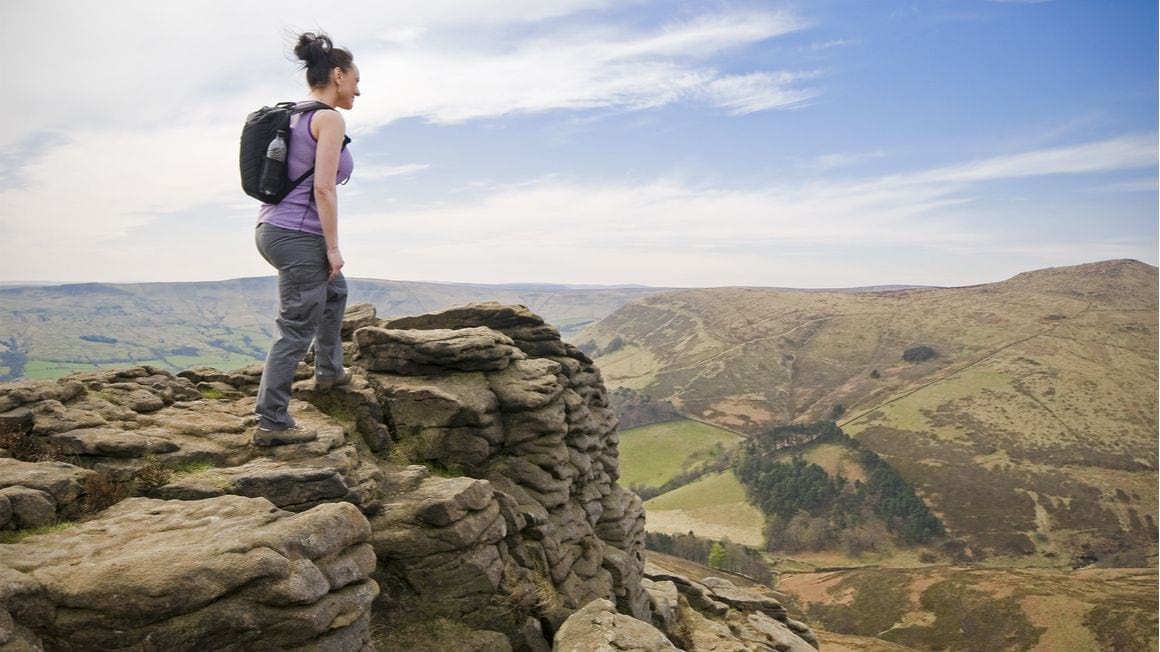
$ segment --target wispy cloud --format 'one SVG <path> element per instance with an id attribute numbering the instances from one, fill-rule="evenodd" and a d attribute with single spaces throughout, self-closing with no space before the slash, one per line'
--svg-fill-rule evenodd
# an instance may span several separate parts
<path id="1" fill-rule="evenodd" d="M 922 176 L 922 180 L 941 181 L 980 181 L 1003 178 L 1015 178 L 1059 174 L 1068 174 L 1127 169 L 1155 166 L 1157 162 L 1157 142 L 1155 134 L 1131 135 L 1095 142 L 1076 145 L 1043 149 L 1024 153 L 995 157 L 975 162 L 941 168 L 931 171 Z"/>
<path id="2" fill-rule="evenodd" d="M 857 45 L 860 41 L 856 40 L 842 39 L 833 39 L 828 41 L 813 43 L 807 48 L 812 51 L 819 51 L 852 46 Z"/>
<path id="3" fill-rule="evenodd" d="M 821 170 L 831 170 L 849 166 L 864 161 L 884 158 L 886 155 L 884 151 L 879 150 L 871 152 L 843 152 L 824 154 L 804 163 L 803 167 Z"/>
<path id="4" fill-rule="evenodd" d="M 391 80 L 391 93 L 376 95 L 366 92 L 356 121 L 366 129 L 406 117 L 420 117 L 439 124 L 453 124 L 479 118 L 561 109 L 578 110 L 611 108 L 631 111 L 698 99 L 736 114 L 795 106 L 821 92 L 797 85 L 811 75 L 802 72 L 764 71 L 742 74 L 723 74 L 711 66 L 713 56 L 804 28 L 807 23 L 785 12 L 717 14 L 666 24 L 649 31 L 632 31 L 607 25 L 562 29 L 495 50 L 494 45 L 456 50 L 435 43 L 409 47 L 388 47 L 371 54 L 365 68 Z"/>
<path id="5" fill-rule="evenodd" d="M 368 180 L 374 180 L 398 176 L 409 176 L 430 168 L 429 164 L 378 165 L 360 165 L 356 168 L 359 181 Z"/>
<path id="6" fill-rule="evenodd" d="M 263 104 L 304 95 L 300 73 L 284 59 L 291 33 L 316 28 L 317 4 L 301 0 L 279 3 L 280 21 L 268 19 L 269 5 L 200 3 L 184 0 L 160 5 L 142 0 L 127 0 L 114 10 L 79 1 L 45 5 L 3 4 L 0 15 L 11 50 L 38 52 L 37 67 L 52 73 L 15 75 L 7 88 L 14 97 L 52 97 L 32 112 L 14 103 L 0 104 L 0 160 L 5 161 L 0 182 L 0 227 L 5 234 L 0 259 L 28 247 L 79 239 L 89 243 L 114 241 L 173 212 L 240 208 L 236 156 L 241 116 Z M 347 121 L 350 131 L 366 133 L 403 117 L 443 124 L 554 110 L 638 110 L 680 102 L 699 103 L 733 115 L 797 105 L 819 91 L 798 86 L 805 77 L 787 72 L 720 73 L 712 64 L 717 55 L 805 28 L 807 22 L 785 11 L 723 11 L 631 28 L 601 19 L 612 0 L 479 0 L 469 3 L 441 0 L 401 4 L 353 0 L 327 19 L 327 29 L 353 51 L 362 71 L 362 96 Z M 428 164 L 365 165 L 356 172 L 364 195 L 369 187 L 361 182 L 422 173 Z M 553 20 L 581 14 L 576 21 Z"/>
<path id="7" fill-rule="evenodd" d="M 518 280 L 686 285 L 834 285 L 917 280 L 911 277 L 854 270 L 838 274 L 832 260 L 868 259 L 875 252 L 891 251 L 891 261 L 919 250 L 935 257 L 975 258 L 1003 253 L 1050 265 L 1114 256 L 1149 259 L 1149 243 L 1102 238 L 1077 240 L 1061 232 L 1043 233 L 1032 246 L 1010 235 L 1007 215 L 988 212 L 998 210 L 1035 211 L 1034 207 L 989 209 L 980 205 L 988 182 L 1037 174 L 1086 174 L 1155 166 L 1155 157 L 1137 151 L 1144 137 L 1131 136 L 1072 147 L 1038 150 L 906 173 L 834 181 L 822 178 L 794 183 L 773 181 L 755 186 L 704 185 L 672 177 L 643 182 L 574 180 L 551 174 L 507 184 L 483 182 L 430 202 L 384 202 L 381 209 L 343 212 L 343 251 L 352 262 L 351 274 L 370 277 L 504 282 Z M 47 279 L 55 272 L 82 279 L 85 269 L 101 268 L 103 278 L 129 278 L 152 265 L 197 269 L 203 250 L 173 251 L 141 242 L 140 228 L 150 214 L 175 208 L 169 197 L 183 194 L 183 186 L 217 186 L 220 181 L 205 177 L 163 176 L 134 203 L 124 199 L 122 178 L 143 163 L 163 169 L 175 165 L 169 157 L 139 159 L 140 143 L 127 136 L 117 140 L 123 153 L 95 172 L 83 152 L 111 148 L 112 142 L 97 138 L 75 142 L 77 149 L 50 152 L 41 164 L 64 174 L 40 178 L 35 197 L 82 192 L 99 204 L 111 204 L 118 219 L 94 218 L 92 213 L 70 214 L 66 205 L 38 205 L 28 197 L 4 193 L 0 200 L 12 208 L 0 226 L 6 235 L 6 264 Z M 217 254 L 214 274 L 223 277 L 267 273 L 236 233 L 204 245 Z M 252 210 L 230 208 L 230 197 L 209 194 L 207 207 L 238 215 L 239 230 L 252 223 Z M 195 159 L 212 158 L 221 143 L 197 150 L 200 134 L 169 133 L 166 138 L 186 138 Z M 916 279 L 932 283 L 976 282 L 978 278 L 948 273 Z M 49 226 L 32 228 L 28 220 L 7 219 L 8 215 L 34 215 Z M 106 247 L 118 234 L 121 247 L 143 244 L 128 257 L 121 248 Z M 197 166 L 206 171 L 218 169 L 220 161 L 208 160 Z M 380 173 L 398 171 L 404 166 L 382 166 Z M 215 138 L 223 142 L 234 136 L 224 132 Z M 53 250 L 51 261 L 36 253 Z"/>
<path id="8" fill-rule="evenodd" d="M 701 186 L 664 178 L 643 184 L 578 183 L 552 178 L 510 187 L 493 187 L 462 200 L 352 216 L 343 227 L 369 248 L 359 254 L 374 258 L 370 245 L 389 232 L 398 244 L 387 265 L 402 265 L 424 278 L 447 278 L 447 269 L 470 269 L 473 277 L 497 282 L 530 277 L 544 270 L 557 269 L 559 260 L 585 261 L 594 282 L 630 281 L 657 284 L 743 284 L 756 273 L 772 274 L 773 261 L 787 251 L 826 249 L 861 251 L 871 248 L 901 251 L 920 249 L 962 257 L 1007 252 L 1055 263 L 1091 256 L 1142 257 L 1142 244 L 1112 240 L 1076 242 L 1059 233 L 1045 234 L 1033 248 L 1011 240 L 1006 227 L 987 226 L 988 210 L 974 205 L 984 194 L 976 187 L 984 182 L 1036 174 L 1076 174 L 1154 165 L 1156 159 L 1134 153 L 1127 137 L 1077 147 L 1028 152 L 973 163 L 840 182 L 820 181 L 752 188 Z M 1092 157 L 1079 171 L 1071 156 Z M 1122 156 L 1094 154 L 1121 151 Z"/>
<path id="9" fill-rule="evenodd" d="M 727 109 L 731 115 L 741 115 L 771 109 L 798 108 L 820 94 L 819 90 L 794 88 L 793 84 L 798 80 L 814 76 L 809 74 L 777 73 L 754 73 L 746 75 L 734 75 L 715 78 L 697 92 L 713 105 Z"/>

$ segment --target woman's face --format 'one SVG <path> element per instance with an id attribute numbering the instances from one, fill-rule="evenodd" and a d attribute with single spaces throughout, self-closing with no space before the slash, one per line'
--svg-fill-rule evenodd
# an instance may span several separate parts
<path id="1" fill-rule="evenodd" d="M 334 77 L 338 93 L 337 100 L 337 106 L 348 110 L 353 108 L 354 98 L 360 95 L 358 86 L 359 82 L 359 71 L 358 66 L 352 63 L 349 69 L 345 71 L 340 68 L 335 68 Z"/>

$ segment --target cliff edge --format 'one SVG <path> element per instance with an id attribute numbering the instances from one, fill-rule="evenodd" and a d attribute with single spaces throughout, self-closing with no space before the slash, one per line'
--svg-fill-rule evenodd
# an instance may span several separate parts
<path id="1" fill-rule="evenodd" d="M 351 384 L 318 392 L 303 363 L 290 410 L 318 436 L 306 442 L 258 447 L 251 438 L 260 365 L 229 372 L 199 367 L 174 375 L 147 366 L 0 385 L 0 556 L 0 651 L 49 649 L 206 650 L 275 649 L 331 650 L 420 649 L 419 641 L 390 639 L 418 623 L 451 622 L 454 632 L 444 649 L 519 650 L 586 649 L 576 637 L 595 633 L 615 650 L 619 639 L 653 641 L 638 649 L 801 649 L 813 635 L 771 601 L 738 597 L 728 586 L 707 587 L 645 571 L 644 514 L 639 498 L 618 484 L 616 419 L 593 361 L 526 308 L 485 302 L 421 316 L 381 321 L 367 304 L 348 309 L 344 331 L 346 355 L 355 372 Z M 711 643 L 693 632 L 714 630 Z"/>

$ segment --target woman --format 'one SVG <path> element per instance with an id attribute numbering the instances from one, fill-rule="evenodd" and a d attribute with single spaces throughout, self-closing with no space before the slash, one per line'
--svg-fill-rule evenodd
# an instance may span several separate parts
<path id="1" fill-rule="evenodd" d="M 323 109 L 296 114 L 291 121 L 288 167 L 289 178 L 297 178 L 314 166 L 314 174 L 296 187 L 280 203 L 262 205 L 256 230 L 257 248 L 266 261 L 278 269 L 280 304 L 276 338 L 267 357 L 256 403 L 258 423 L 253 442 L 262 446 L 313 440 L 318 434 L 297 424 L 288 411 L 294 372 L 314 339 L 316 388 L 324 390 L 350 381 L 349 371 L 344 368 L 340 333 L 347 295 L 347 286 L 341 270 L 345 263 L 339 249 L 336 186 L 349 180 L 354 162 L 345 144 L 345 119 L 335 110 Z M 334 47 L 328 36 L 303 33 L 293 51 L 303 63 L 311 101 L 350 110 L 358 93 L 359 71 L 349 51 Z"/>

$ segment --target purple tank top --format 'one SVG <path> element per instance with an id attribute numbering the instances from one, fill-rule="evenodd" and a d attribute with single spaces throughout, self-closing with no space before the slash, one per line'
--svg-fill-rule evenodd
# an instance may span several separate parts
<path id="1" fill-rule="evenodd" d="M 257 223 L 266 223 L 282 228 L 323 235 L 319 215 L 313 199 L 313 179 L 309 176 L 297 186 L 278 204 L 262 204 Z M 317 143 L 310 130 L 310 125 L 315 111 L 297 114 L 291 118 L 288 161 L 288 174 L 291 179 L 297 179 L 314 165 Z M 349 147 L 342 148 L 335 182 L 341 184 L 349 180 L 354 167 L 353 160 Z"/>

